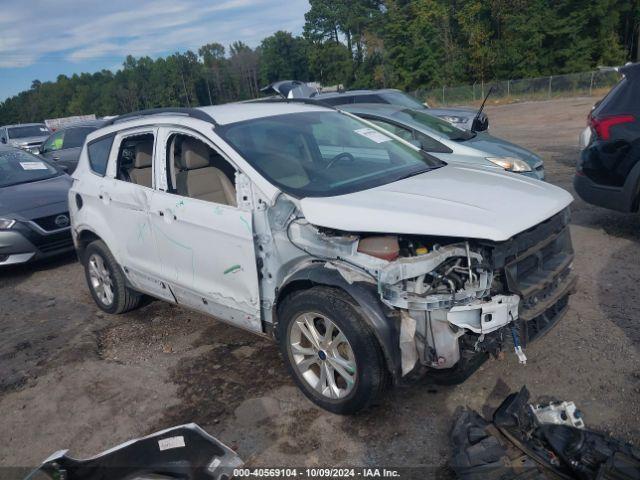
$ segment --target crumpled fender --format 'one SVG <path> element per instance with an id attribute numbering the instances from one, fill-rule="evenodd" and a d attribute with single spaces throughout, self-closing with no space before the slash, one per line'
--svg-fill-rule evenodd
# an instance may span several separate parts
<path id="1" fill-rule="evenodd" d="M 373 331 L 382 349 L 389 370 L 395 380 L 401 377 L 401 360 L 399 343 L 400 327 L 399 329 L 400 318 L 394 318 L 394 311 L 382 303 L 378 293 L 376 284 L 359 281 L 348 282 L 338 269 L 325 267 L 324 263 L 317 262 L 299 270 L 289 277 L 278 290 L 276 305 L 289 292 L 296 289 L 295 283 L 302 283 L 328 286 L 341 289 L 354 300 L 354 305 L 362 311 L 364 318 Z"/>

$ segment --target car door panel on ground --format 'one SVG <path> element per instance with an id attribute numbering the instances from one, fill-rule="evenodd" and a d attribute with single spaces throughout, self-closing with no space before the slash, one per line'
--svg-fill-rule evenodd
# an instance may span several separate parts
<path id="1" fill-rule="evenodd" d="M 253 234 L 252 213 L 235 207 L 235 191 L 230 191 L 235 181 L 231 165 L 215 150 L 204 144 L 203 139 L 186 130 L 161 128 L 156 152 L 159 158 L 164 157 L 165 163 L 158 162 L 156 169 L 158 184 L 152 199 L 150 219 L 158 255 L 158 275 L 170 284 L 178 303 L 206 312 L 250 330 L 261 331 L 258 278 Z M 227 188 L 226 197 L 220 187 L 220 179 L 223 169 L 227 173 L 221 178 Z"/>

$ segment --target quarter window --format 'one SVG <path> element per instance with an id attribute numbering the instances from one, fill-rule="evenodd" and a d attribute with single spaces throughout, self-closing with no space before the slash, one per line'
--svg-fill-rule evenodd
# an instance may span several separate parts
<path id="1" fill-rule="evenodd" d="M 104 176 L 106 172 L 109 156 L 113 142 L 113 136 L 108 136 L 91 142 L 88 146 L 88 157 L 91 170 L 100 175 Z"/>

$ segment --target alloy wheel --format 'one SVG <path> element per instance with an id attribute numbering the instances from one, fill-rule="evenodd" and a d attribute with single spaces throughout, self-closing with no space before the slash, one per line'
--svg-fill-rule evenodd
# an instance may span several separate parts
<path id="1" fill-rule="evenodd" d="M 106 306 L 110 306 L 114 300 L 114 295 L 113 280 L 110 272 L 106 266 L 103 258 L 99 255 L 94 253 L 89 257 L 88 266 L 89 276 L 92 288 L 102 303 Z"/>
<path id="2" fill-rule="evenodd" d="M 330 399 L 339 399 L 348 396 L 355 387 L 357 376 L 357 367 L 352 347 L 347 338 L 337 325 L 326 316 L 316 313 L 308 312 L 300 315 L 292 322 L 289 341 L 289 348 L 295 367 L 306 383 L 322 395 Z"/>

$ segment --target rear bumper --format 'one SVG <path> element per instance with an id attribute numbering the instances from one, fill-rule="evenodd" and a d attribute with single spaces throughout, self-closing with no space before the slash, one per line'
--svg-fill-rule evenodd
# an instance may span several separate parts
<path id="1" fill-rule="evenodd" d="M 616 187 L 600 185 L 594 182 L 588 177 L 584 175 L 575 175 L 573 182 L 574 188 L 581 199 L 590 204 L 626 213 L 633 211 L 633 199 L 624 187 Z"/>

